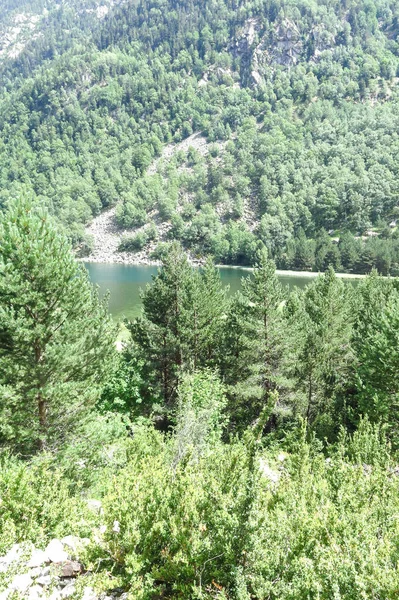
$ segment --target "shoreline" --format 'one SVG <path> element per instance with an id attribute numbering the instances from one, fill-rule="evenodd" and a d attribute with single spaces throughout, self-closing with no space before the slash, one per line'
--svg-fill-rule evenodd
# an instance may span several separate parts
<path id="1" fill-rule="evenodd" d="M 130 255 L 120 260 L 100 260 L 95 258 L 87 257 L 79 258 L 78 261 L 83 263 L 105 265 L 109 265 L 147 267 L 149 266 L 158 267 L 162 265 L 162 261 L 152 260 L 148 258 L 134 258 Z M 324 272 L 301 271 L 276 269 L 276 275 L 284 277 L 292 277 L 313 279 Z M 253 272 L 254 268 L 246 266 L 216 264 L 215 266 L 219 268 Z M 338 278 L 347 279 L 357 280 L 366 278 L 367 274 L 335 273 Z M 204 264 L 204 260 L 194 260 L 189 257 L 188 256 L 189 262 L 192 266 L 199 267 Z"/>

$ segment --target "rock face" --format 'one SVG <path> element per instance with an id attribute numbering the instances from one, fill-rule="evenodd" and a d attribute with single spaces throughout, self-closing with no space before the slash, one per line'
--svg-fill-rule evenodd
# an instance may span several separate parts
<path id="1" fill-rule="evenodd" d="M 270 77 L 277 66 L 291 68 L 306 58 L 316 61 L 321 53 L 334 47 L 335 41 L 334 35 L 325 28 L 323 24 L 315 25 L 310 31 L 302 32 L 294 21 L 286 18 L 273 27 L 266 30 L 259 18 L 250 18 L 237 33 L 234 41 L 229 45 L 229 51 L 237 58 L 241 59 L 241 78 L 244 85 L 251 84 L 259 87 L 266 78 Z"/>
<path id="2" fill-rule="evenodd" d="M 85 569 L 78 559 L 78 552 L 90 541 L 86 539 L 81 539 L 74 536 L 67 536 L 61 540 L 57 539 L 52 539 L 44 551 L 36 548 L 30 544 L 23 545 L 15 544 L 6 555 L 0 558 L 0 573 L 2 573 L 2 590 L 0 586 L 0 600 L 9 600 L 16 594 L 27 600 L 60 600 L 74 596 L 77 598 L 75 582 L 78 576 L 85 576 Z M 103 594 L 98 596 L 91 587 L 85 586 L 79 597 L 83 600 L 126 600 L 128 595 L 117 591 L 108 595 Z"/>

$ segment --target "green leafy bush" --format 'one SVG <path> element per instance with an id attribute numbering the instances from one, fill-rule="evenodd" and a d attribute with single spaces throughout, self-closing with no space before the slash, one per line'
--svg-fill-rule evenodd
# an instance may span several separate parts
<path id="1" fill-rule="evenodd" d="M 30 541 L 39 547 L 44 546 L 51 538 L 60 537 L 71 534 L 86 536 L 90 533 L 92 522 L 92 516 L 82 498 L 73 495 L 70 490 L 70 482 L 65 476 L 61 468 L 57 468 L 54 464 L 54 458 L 50 455 L 42 454 L 30 462 L 24 462 L 9 455 L 5 450 L 0 455 L 0 554 L 5 552 L 12 544 L 23 541 Z"/>

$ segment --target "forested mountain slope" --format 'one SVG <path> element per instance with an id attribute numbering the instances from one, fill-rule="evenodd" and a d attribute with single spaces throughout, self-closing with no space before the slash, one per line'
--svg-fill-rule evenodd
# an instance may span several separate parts
<path id="1" fill-rule="evenodd" d="M 105 208 L 116 205 L 116 224 L 133 232 L 123 245 L 125 249 L 145 249 L 171 239 L 179 239 L 193 255 L 213 254 L 219 262 L 251 264 L 258 246 L 264 242 L 280 267 L 325 269 L 326 265 L 363 272 L 375 265 L 382 272 L 398 273 L 399 252 L 395 221 L 399 215 L 398 162 L 398 72 L 399 0 L 339 2 L 334 0 L 285 2 L 277 0 L 148 1 L 74 0 L 56 3 L 39 0 L 7 0 L 0 16 L 0 203 L 27 189 L 59 216 L 76 244 L 84 239 L 84 225 Z M 180 151 L 158 161 L 164 144 L 175 144 L 200 131 L 208 143 L 206 152 Z"/>

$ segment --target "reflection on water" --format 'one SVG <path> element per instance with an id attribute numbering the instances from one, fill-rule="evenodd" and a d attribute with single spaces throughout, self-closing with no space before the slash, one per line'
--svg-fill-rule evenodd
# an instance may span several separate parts
<path id="1" fill-rule="evenodd" d="M 110 312 L 118 320 L 124 317 L 131 318 L 138 315 L 141 307 L 140 292 L 152 280 L 152 276 L 157 273 L 158 268 L 154 266 L 85 263 L 93 283 L 98 285 L 102 294 L 110 291 Z M 251 273 L 245 269 L 222 267 L 220 271 L 222 282 L 230 287 L 230 292 L 233 293 L 241 287 L 241 278 L 247 276 Z M 279 276 L 281 283 L 285 285 L 303 287 L 311 281 L 311 277 Z"/>

